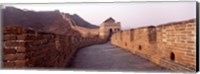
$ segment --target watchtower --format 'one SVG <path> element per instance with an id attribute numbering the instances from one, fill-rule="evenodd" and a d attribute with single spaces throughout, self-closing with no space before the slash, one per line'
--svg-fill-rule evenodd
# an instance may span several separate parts
<path id="1" fill-rule="evenodd" d="M 121 30 L 121 27 L 120 22 L 115 22 L 115 20 L 111 17 L 108 18 L 108 19 L 103 22 L 100 26 L 100 27 L 99 31 L 100 29 L 99 33 L 100 31 L 99 35 L 104 38 L 107 37 L 111 37 L 113 33 L 114 33 Z"/>

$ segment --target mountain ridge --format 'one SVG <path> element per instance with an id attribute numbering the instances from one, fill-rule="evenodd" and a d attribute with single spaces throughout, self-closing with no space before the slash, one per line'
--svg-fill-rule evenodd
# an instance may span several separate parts
<path id="1" fill-rule="evenodd" d="M 79 16 L 78 15 L 74 16 L 69 14 L 70 13 L 63 13 L 58 10 L 52 11 L 37 11 L 28 10 L 24 10 L 8 6 L 10 7 L 6 7 L 2 10 L 3 14 L 2 16 L 3 18 L 3 25 L 10 25 L 17 26 L 25 28 L 29 28 L 40 31 L 50 32 L 60 34 L 66 34 L 73 33 L 69 31 L 73 31 L 75 32 L 77 30 L 73 30 L 72 26 L 79 26 L 84 27 L 89 29 L 92 28 L 98 28 L 98 26 L 94 26 L 83 19 Z M 65 16 L 63 18 L 62 14 L 68 14 L 69 17 Z M 71 19 L 69 20 L 65 20 L 67 19 Z M 70 23 L 73 22 L 75 23 Z M 65 17 L 66 19 L 64 19 Z M 81 22 L 83 23 L 80 23 Z"/>

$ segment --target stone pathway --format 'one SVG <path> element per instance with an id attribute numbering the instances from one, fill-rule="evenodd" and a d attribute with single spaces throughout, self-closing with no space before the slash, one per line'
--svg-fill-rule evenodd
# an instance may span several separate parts
<path id="1" fill-rule="evenodd" d="M 122 49 L 112 45 L 109 41 L 108 43 L 104 44 L 95 45 L 83 48 L 78 51 L 71 64 L 71 68 L 69 69 L 78 70 L 96 70 L 101 71 L 99 70 L 114 71 L 149 71 L 155 72 L 162 71 L 169 71 L 156 65 L 147 60 L 140 57 Z"/>

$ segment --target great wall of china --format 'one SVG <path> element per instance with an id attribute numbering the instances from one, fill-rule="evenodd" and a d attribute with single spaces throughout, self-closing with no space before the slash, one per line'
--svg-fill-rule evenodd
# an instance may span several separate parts
<path id="1" fill-rule="evenodd" d="M 69 35 L 71 36 L 65 35 L 60 35 L 51 33 L 39 32 L 27 29 L 25 29 L 18 27 L 10 26 L 6 26 L 4 27 L 3 28 L 3 67 L 8 68 L 44 68 L 44 67 L 48 68 L 52 67 L 53 68 L 62 68 L 66 66 L 70 61 L 77 49 L 87 46 L 99 43 L 102 43 L 106 40 L 103 40 L 97 37 L 83 37 L 80 35 Z"/>
<path id="2" fill-rule="evenodd" d="M 156 64 L 157 65 L 173 71 L 196 71 L 196 20 L 194 19 L 183 21 L 158 25 L 159 26 L 149 26 L 143 27 L 124 30 L 121 30 L 121 23 L 116 21 L 111 17 L 106 20 L 97 28 L 89 28 L 83 27 L 76 25 L 75 21 L 67 17 L 66 17 L 64 13 L 56 12 L 58 15 L 60 20 L 57 20 L 55 25 L 61 24 L 64 25 L 68 24 L 67 28 L 61 26 L 62 29 L 58 28 L 49 32 L 23 28 L 22 27 L 6 24 L 3 25 L 3 49 L 2 62 L 3 68 L 61 68 L 65 68 L 69 66 L 71 60 L 79 49 L 96 44 L 100 44 L 109 41 L 115 46 L 116 46 L 130 52 L 130 53 L 138 55 Z M 57 33 L 62 32 L 64 29 L 66 33 L 62 34 Z M 52 33 L 54 31 L 59 30 L 60 31 Z"/>
<path id="3" fill-rule="evenodd" d="M 194 19 L 190 20 L 184 21 L 158 25 L 160 26 L 152 26 L 137 28 L 121 31 L 114 34 L 111 39 L 111 43 L 116 46 L 123 48 L 128 51 L 129 51 L 134 54 L 136 54 L 144 58 L 149 60 L 154 63 L 158 65 L 174 71 L 195 71 L 196 69 L 196 24 Z"/>

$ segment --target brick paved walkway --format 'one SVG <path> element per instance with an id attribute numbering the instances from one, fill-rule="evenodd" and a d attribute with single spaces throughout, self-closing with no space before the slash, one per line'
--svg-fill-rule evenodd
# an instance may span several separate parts
<path id="1" fill-rule="evenodd" d="M 95 45 L 91 46 L 80 49 L 73 60 L 71 64 L 71 69 L 85 70 L 98 70 L 117 71 L 157 71 L 155 72 L 162 71 L 167 71 L 167 70 L 156 65 L 136 55 L 134 55 L 129 52 L 117 47 L 110 44 L 111 43 L 105 43 L 107 44 L 103 44 Z"/>

